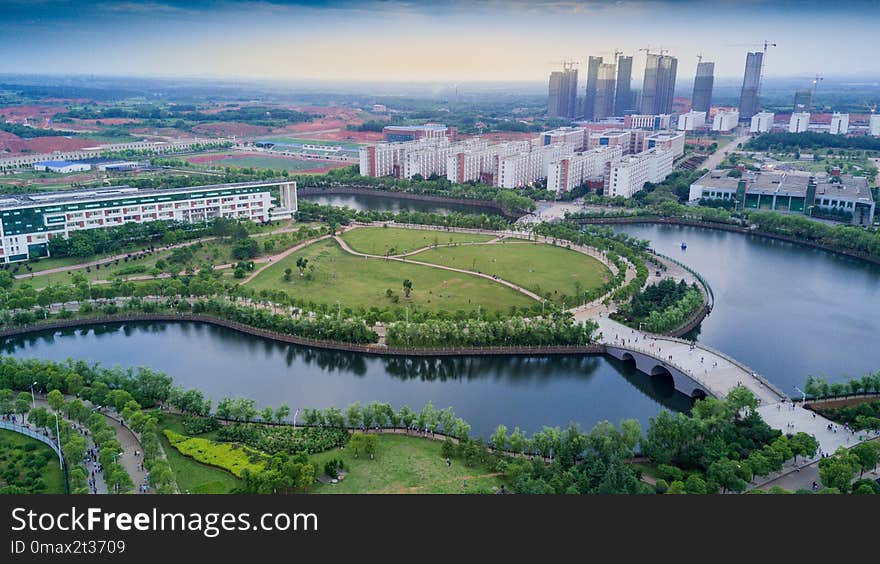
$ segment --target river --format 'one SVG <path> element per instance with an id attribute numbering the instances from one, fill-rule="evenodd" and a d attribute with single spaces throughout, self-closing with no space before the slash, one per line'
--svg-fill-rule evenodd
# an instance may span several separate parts
<path id="1" fill-rule="evenodd" d="M 360 194 L 332 194 L 330 195 L 311 195 L 301 196 L 299 199 L 323 205 L 329 205 L 341 207 L 345 206 L 360 211 L 372 210 L 381 211 L 388 211 L 396 213 L 403 211 L 416 211 L 443 214 L 447 214 L 455 212 L 468 213 L 483 213 L 489 215 L 500 215 L 499 209 L 490 207 L 455 203 L 426 201 L 411 199 L 398 198 L 391 196 L 368 195 Z"/>
<path id="2" fill-rule="evenodd" d="M 822 376 L 833 382 L 880 370 L 880 354 L 876 348 L 880 327 L 880 266 L 841 255 L 787 242 L 729 232 L 684 226 L 640 224 L 619 227 L 627 234 L 651 241 L 653 248 L 686 264 L 701 274 L 713 289 L 716 301 L 714 310 L 699 328 L 698 340 L 749 365 L 791 396 L 798 396 L 793 387 L 802 387 L 808 375 Z M 687 242 L 687 250 L 680 249 L 682 241 Z"/>
<path id="3" fill-rule="evenodd" d="M 391 358 L 313 349 L 286 344 L 239 333 L 225 328 L 196 323 L 127 323 L 33 334 L 6 340 L 3 353 L 23 357 L 34 357 L 59 361 L 72 357 L 111 366 L 148 366 L 170 374 L 177 385 L 199 388 L 215 401 L 226 396 L 252 397 L 259 406 L 276 406 L 285 401 L 291 408 L 345 406 L 353 402 L 386 401 L 398 408 L 406 404 L 416 410 L 431 400 L 436 408 L 450 407 L 472 425 L 474 432 L 488 436 L 499 423 L 533 432 L 545 425 L 565 425 L 575 420 L 587 428 L 604 419 L 617 423 L 624 418 L 637 418 L 644 424 L 664 406 L 677 410 L 689 410 L 690 400 L 665 382 L 641 374 L 632 367 L 601 356 L 412 358 Z"/>
<path id="4" fill-rule="evenodd" d="M 311 349 L 283 344 L 212 326 L 189 323 L 134 323 L 37 334 L 5 341 L 5 354 L 60 360 L 72 357 L 109 365 L 133 366 L 146 365 L 166 372 L 184 387 L 198 387 L 215 401 L 225 396 L 248 396 L 262 406 L 276 406 L 285 401 L 291 408 L 342 406 L 355 402 L 384 401 L 417 409 L 430 400 L 439 408 L 450 406 L 480 434 L 488 436 L 499 423 L 533 432 L 545 425 L 562 426 L 573 420 L 588 428 L 599 421 L 636 418 L 644 424 L 661 409 L 687 410 L 691 402 L 666 384 L 636 372 L 632 367 L 602 356 L 533 358 L 513 357 L 469 357 L 431 360 L 377 357 Z M 704 275 L 715 291 L 715 309 L 698 330 L 697 339 L 747 363 L 792 396 L 809 374 L 826 375 L 832 381 L 877 370 L 880 358 L 873 347 L 880 330 L 880 267 L 807 247 L 734 233 L 677 226 L 634 225 L 620 228 L 629 234 L 650 240 L 657 250 L 680 260 Z M 318 198 L 328 203 L 377 207 L 374 196 L 334 196 Z M 443 211 L 437 204 L 378 197 L 390 206 L 419 206 L 426 211 Z M 687 251 L 680 250 L 680 242 L 688 241 Z"/>

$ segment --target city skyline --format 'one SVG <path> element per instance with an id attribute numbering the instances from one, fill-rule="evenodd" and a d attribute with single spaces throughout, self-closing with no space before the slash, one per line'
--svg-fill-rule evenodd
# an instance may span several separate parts
<path id="1" fill-rule="evenodd" d="M 868 57 L 852 57 L 880 21 L 880 15 L 864 1 L 831 8 L 819 2 L 720 2 L 710 10 L 690 11 L 695 2 L 433 2 L 326 1 L 322 2 L 183 2 L 176 0 L 142 3 L 109 1 L 83 5 L 47 0 L 39 2 L 0 0 L 5 16 L 0 25 L 0 72 L 35 74 L 86 74 L 120 76 L 205 76 L 302 80 L 463 81 L 544 80 L 559 60 L 578 60 L 584 70 L 588 54 L 611 58 L 615 49 L 634 57 L 632 73 L 637 86 L 644 71 L 645 56 L 638 49 L 666 49 L 680 61 L 679 75 L 692 77 L 698 53 L 715 62 L 716 79 L 741 77 L 744 56 L 766 39 L 779 44 L 768 55 L 765 72 L 768 77 L 835 73 L 842 76 L 879 71 Z M 730 33 L 718 35 L 717 21 L 731 21 Z M 835 29 L 847 29 L 847 34 L 827 33 L 832 17 Z M 737 21 L 749 22 L 747 28 L 736 25 Z"/>

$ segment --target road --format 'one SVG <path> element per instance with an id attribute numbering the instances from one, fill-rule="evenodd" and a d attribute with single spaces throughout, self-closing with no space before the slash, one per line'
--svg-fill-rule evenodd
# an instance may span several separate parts
<path id="1" fill-rule="evenodd" d="M 714 153 L 702 164 L 700 168 L 705 168 L 711 170 L 715 169 L 723 161 L 727 154 L 735 150 L 740 143 L 745 143 L 749 138 L 748 134 L 735 139 L 723 147 L 721 147 Z"/>

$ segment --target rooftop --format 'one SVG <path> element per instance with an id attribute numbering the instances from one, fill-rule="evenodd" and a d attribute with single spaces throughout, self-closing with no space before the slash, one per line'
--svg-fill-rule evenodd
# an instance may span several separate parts
<path id="1" fill-rule="evenodd" d="M 816 197 L 824 196 L 853 201 L 873 202 L 873 198 L 867 179 L 859 176 L 840 175 L 840 182 L 831 182 L 834 177 L 825 174 L 812 176 L 808 173 L 799 171 L 788 172 L 745 172 L 741 178 L 748 182 L 746 192 L 752 193 L 791 195 L 805 195 L 811 177 L 816 185 Z M 728 170 L 715 170 L 707 173 L 693 184 L 704 188 L 727 191 L 736 191 L 740 178 L 727 176 Z"/>

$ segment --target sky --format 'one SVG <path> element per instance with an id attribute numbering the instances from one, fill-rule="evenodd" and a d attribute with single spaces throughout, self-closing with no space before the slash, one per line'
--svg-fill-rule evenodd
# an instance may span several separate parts
<path id="1" fill-rule="evenodd" d="M 768 49 L 765 76 L 879 76 L 880 68 L 876 54 L 880 13 L 876 0 L 847 2 L 768 0 L 713 1 L 630 0 L 577 2 L 566 0 L 367 0 L 285 1 L 188 0 L 116 1 L 0 0 L 0 73 L 67 74 L 138 76 L 240 77 L 250 79 L 461 82 L 474 81 L 542 81 L 565 60 L 577 60 L 583 70 L 588 54 L 610 57 L 615 49 L 634 55 L 637 77 L 646 55 L 638 49 L 665 49 L 679 58 L 679 76 L 692 76 L 699 54 L 716 64 L 716 78 L 742 77 L 746 51 L 760 49 L 764 39 L 778 44 Z"/>

